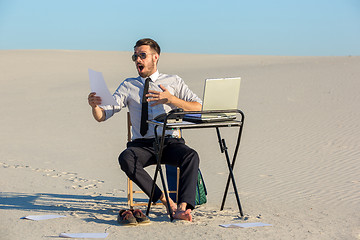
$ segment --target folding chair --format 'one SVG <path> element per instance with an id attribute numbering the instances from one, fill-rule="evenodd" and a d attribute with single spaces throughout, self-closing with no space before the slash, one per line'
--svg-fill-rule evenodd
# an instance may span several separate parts
<path id="1" fill-rule="evenodd" d="M 144 194 L 144 192 L 140 190 L 134 190 L 133 187 L 133 181 L 128 178 L 127 181 L 127 187 L 128 185 L 127 194 L 128 204 L 130 208 L 133 208 L 135 206 L 147 206 L 148 204 L 148 200 L 145 201 L 147 202 L 139 202 L 135 203 L 134 198 L 134 194 L 138 194 L 140 193 Z M 176 203 L 178 199 L 179 179 L 180 174 L 180 170 L 178 167 L 176 171 L 177 177 L 176 190 L 174 191 L 168 191 L 169 194 L 175 194 L 175 197 L 176 201 L 175 201 Z M 131 140 L 131 125 L 130 114 L 131 113 L 127 112 L 127 130 L 128 142 L 132 141 Z M 154 205 L 161 204 L 163 203 L 153 203 Z"/>

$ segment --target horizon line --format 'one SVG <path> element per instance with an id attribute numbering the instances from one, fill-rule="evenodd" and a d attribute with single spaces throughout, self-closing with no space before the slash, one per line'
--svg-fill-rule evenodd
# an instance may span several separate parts
<path id="1" fill-rule="evenodd" d="M 292 55 L 270 54 L 240 54 L 218 53 L 202 53 L 182 52 L 161 52 L 161 54 L 178 54 L 199 55 L 208 55 L 229 56 L 264 56 L 285 57 L 359 57 L 360 55 L 354 55 L 350 54 L 342 55 Z M 90 52 L 88 51 L 99 52 L 127 52 L 132 53 L 132 51 L 116 50 L 107 50 L 85 49 L 35 49 L 37 48 L 32 49 L 28 49 L 24 48 L 26 49 L 0 49 L 0 51 L 74 51 L 78 52 L 85 51 Z"/>

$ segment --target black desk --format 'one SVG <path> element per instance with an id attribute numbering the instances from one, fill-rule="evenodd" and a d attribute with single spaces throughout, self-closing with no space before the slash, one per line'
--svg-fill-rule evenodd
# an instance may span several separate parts
<path id="1" fill-rule="evenodd" d="M 223 210 L 229 186 L 231 179 L 234 190 L 239 210 L 241 217 L 243 217 L 243 213 L 236 185 L 235 178 L 233 172 L 234 167 L 239 147 L 245 118 L 244 113 L 240 110 L 215 110 L 213 111 L 191 112 L 180 112 L 170 113 L 165 117 L 164 122 L 160 122 L 153 120 L 149 120 L 148 123 L 155 125 L 155 140 L 156 138 L 155 150 L 157 153 L 157 164 L 154 176 L 153 184 L 151 194 L 149 201 L 147 210 L 145 215 L 149 215 L 151 204 L 151 199 L 153 198 L 157 176 L 159 171 L 168 206 L 166 206 L 170 209 L 169 198 L 163 174 L 161 166 L 161 158 L 165 140 L 164 136 L 166 130 L 177 129 L 187 129 L 210 128 L 215 128 L 216 130 L 221 153 L 224 153 L 229 171 L 229 173 L 221 206 L 220 210 Z M 240 115 L 240 120 L 224 121 L 220 122 L 204 123 L 192 123 L 184 121 L 180 123 L 168 123 L 168 119 L 186 114 L 196 114 L 198 113 L 204 114 L 225 113 L 236 113 Z M 225 140 L 220 135 L 220 127 L 238 127 L 239 129 L 234 153 L 231 164 Z M 163 128 L 162 132 L 162 136 L 159 138 L 157 134 L 157 129 L 159 126 Z M 171 221 L 174 219 L 170 210 L 170 216 Z"/>

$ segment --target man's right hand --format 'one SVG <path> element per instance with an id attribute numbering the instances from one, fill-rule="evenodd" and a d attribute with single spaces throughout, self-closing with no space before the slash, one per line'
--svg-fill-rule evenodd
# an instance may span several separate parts
<path id="1" fill-rule="evenodd" d="M 97 94 L 95 92 L 91 92 L 88 96 L 88 102 L 91 107 L 94 108 L 101 104 L 101 97 L 95 95 Z"/>
<path id="2" fill-rule="evenodd" d="M 88 96 L 88 103 L 92 108 L 92 112 L 93 116 L 96 121 L 101 122 L 105 120 L 105 113 L 103 109 L 98 106 L 99 105 L 100 105 L 102 101 L 101 102 L 101 97 L 98 96 L 97 97 L 95 92 L 91 92 Z"/>

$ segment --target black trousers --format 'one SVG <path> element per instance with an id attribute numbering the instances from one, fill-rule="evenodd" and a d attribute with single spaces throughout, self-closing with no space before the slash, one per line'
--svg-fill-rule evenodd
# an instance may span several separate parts
<path id="1" fill-rule="evenodd" d="M 167 164 L 179 167 L 180 171 L 178 201 L 180 203 L 187 202 L 187 208 L 193 209 L 195 205 L 195 196 L 198 170 L 199 166 L 199 157 L 196 151 L 187 146 L 183 138 L 166 138 L 161 161 L 162 164 Z M 127 147 L 120 155 L 118 160 L 121 168 L 131 180 L 135 183 L 150 197 L 152 188 L 153 180 L 151 176 L 144 170 L 145 167 L 156 164 L 156 157 L 154 149 L 154 143 L 155 139 L 137 139 L 131 142 L 128 142 Z M 158 201 L 162 193 L 159 187 L 156 185 L 153 199 L 151 200 L 154 202 Z"/>

